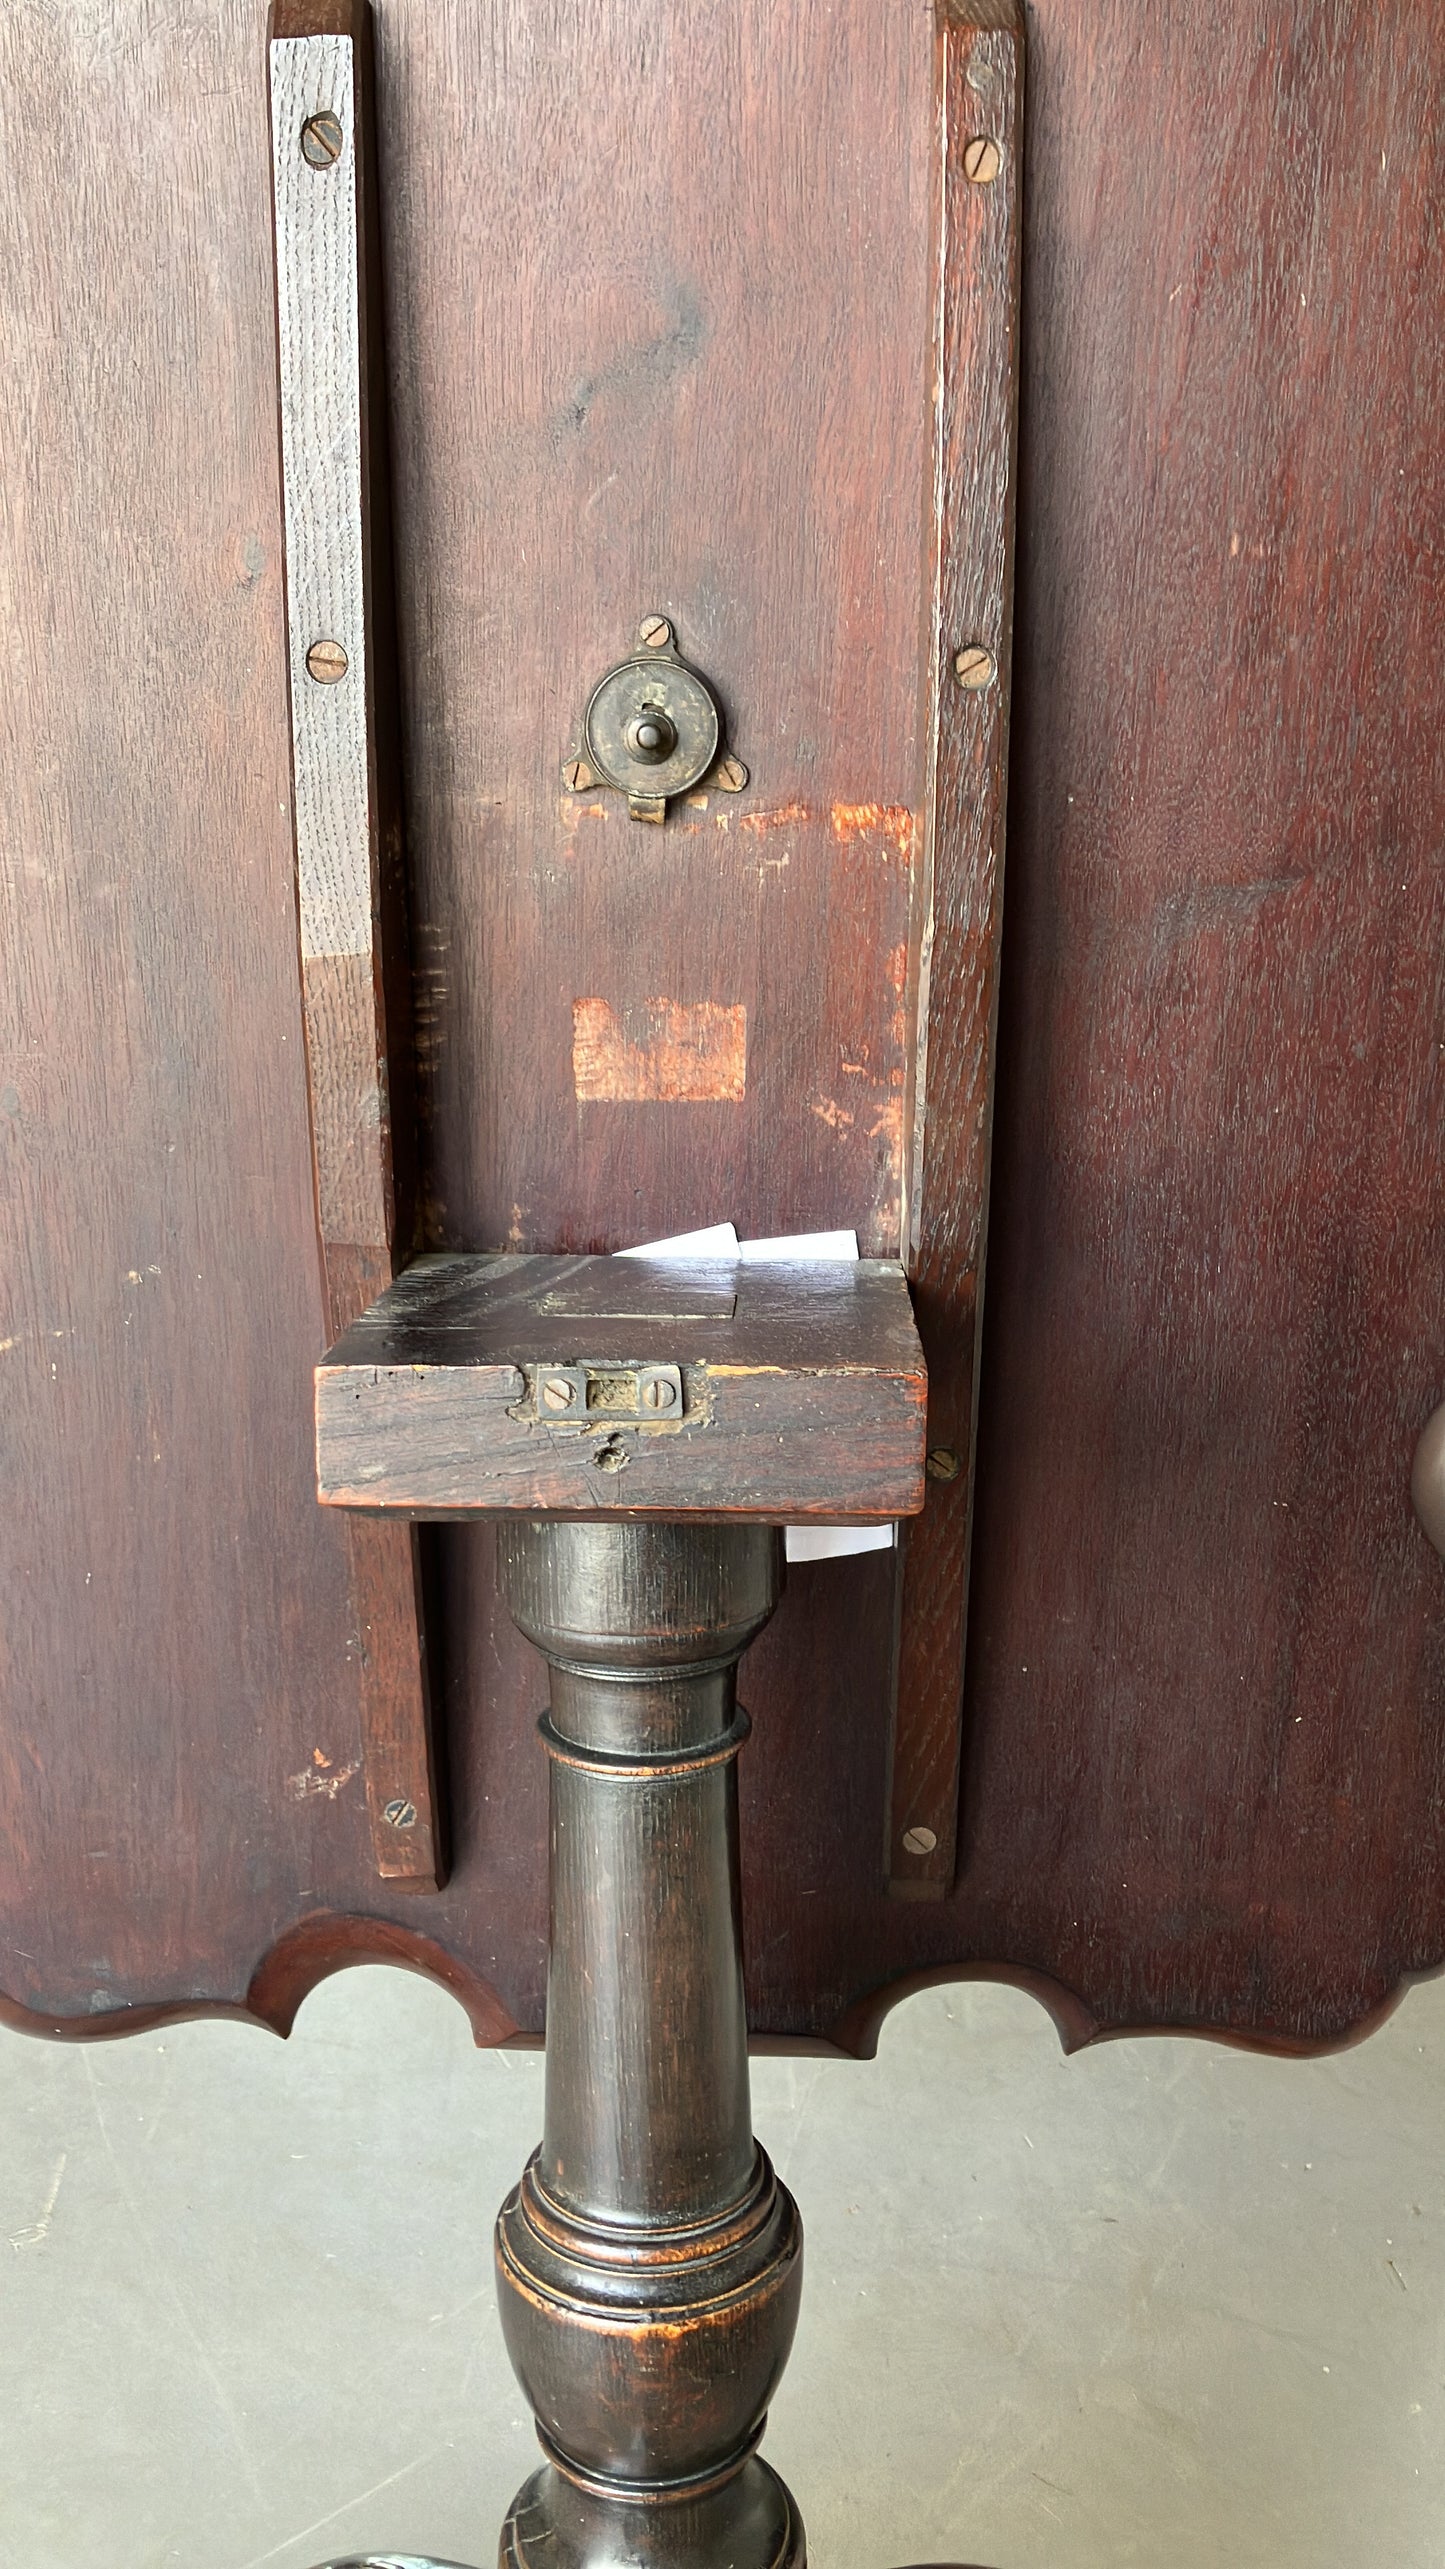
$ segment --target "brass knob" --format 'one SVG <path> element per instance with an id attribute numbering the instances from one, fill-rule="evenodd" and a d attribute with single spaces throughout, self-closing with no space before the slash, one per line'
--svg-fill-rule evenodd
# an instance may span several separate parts
<path id="1" fill-rule="evenodd" d="M 649 703 L 643 705 L 625 730 L 626 743 L 633 755 L 648 763 L 661 763 L 670 757 L 677 745 L 678 735 L 676 726 L 661 705 Z"/>

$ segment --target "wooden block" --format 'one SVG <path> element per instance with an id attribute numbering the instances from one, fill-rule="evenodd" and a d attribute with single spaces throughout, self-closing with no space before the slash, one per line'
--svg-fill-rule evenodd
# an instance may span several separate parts
<path id="1" fill-rule="evenodd" d="M 318 1495 L 329 1504 L 429 1518 L 507 1512 L 878 1521 L 914 1513 L 923 1505 L 926 1375 L 905 1279 L 897 1264 L 700 1265 L 594 1258 L 450 1255 L 420 1259 L 343 1336 L 316 1371 Z"/>

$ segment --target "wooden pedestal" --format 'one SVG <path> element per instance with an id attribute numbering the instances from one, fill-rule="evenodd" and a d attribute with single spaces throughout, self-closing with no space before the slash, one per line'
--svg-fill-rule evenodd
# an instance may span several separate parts
<path id="1" fill-rule="evenodd" d="M 794 2334 L 803 2265 L 799 2214 L 751 2134 L 741 1930 L 736 1762 L 750 1725 L 736 1703 L 736 1662 L 777 1606 L 784 1567 L 780 1519 L 825 1515 L 860 1520 L 916 1511 L 923 1501 L 926 1377 L 902 1271 L 886 1264 L 780 1267 L 494 1257 L 423 1260 L 352 1327 L 317 1369 L 317 1482 L 327 1503 L 389 1515 L 496 1515 L 503 1589 L 515 1625 L 549 1662 L 550 1882 L 546 2103 L 543 2140 L 497 2222 L 497 2264 L 504 2334 L 548 2458 L 519 2495 L 501 2536 L 502 2569 L 802 2569 L 803 2529 L 790 2495 L 755 2451 Z"/>
<path id="2" fill-rule="evenodd" d="M 898 1550 L 798 1570 L 747 1660 L 755 1738 L 738 1774 L 748 2024 L 760 2039 L 868 2052 L 886 2006 L 926 1980 L 987 1974 L 1035 1991 L 1067 2040 L 1181 2027 L 1288 2052 L 1352 2039 L 1445 1955 L 1445 1588 L 1408 1496 L 1415 1440 L 1445 1391 L 1445 897 L 1438 584 L 1445 348 L 1433 303 L 1445 9 L 1411 0 L 1235 0 L 1223 11 L 1050 1 L 1013 0 L 377 0 L 292 0 L 263 25 L 232 0 L 0 12 L 7 391 L 0 1146 L 9 1227 L 1 1289 L 0 2021 L 75 2042 L 217 2012 L 287 2032 L 316 1982 L 351 1961 L 405 1961 L 454 1992 L 483 2043 L 542 2039 L 548 1822 L 534 1652 L 507 1612 L 495 1522 L 451 1503 L 484 1434 L 507 1448 L 518 1502 L 669 1521 L 671 1452 L 748 1413 L 759 1475 L 779 1377 L 711 1372 L 691 1413 L 683 1338 L 535 1353 L 678 1365 L 682 1413 L 579 1438 L 437 1348 L 352 1404 L 426 1429 L 371 1514 L 316 1507 L 306 1408 L 316 1355 L 414 1259 L 602 1253 L 730 1215 L 746 1238 L 839 1224 L 910 1275 L 930 1372 L 927 1501 Z M 657 617 L 710 679 L 746 781 L 704 779 L 653 827 L 574 774 L 589 690 Z M 834 1449 L 794 1387 L 814 1519 L 906 1409 L 887 1370 L 833 1376 Z M 359 1494 L 338 1422 L 333 1488 Z"/>
<path id="3" fill-rule="evenodd" d="M 754 2452 L 792 2341 L 802 2279 L 802 2233 L 795 2205 L 751 2135 L 740 1938 L 735 1762 L 749 1726 L 735 1704 L 735 1660 L 772 1612 L 780 1589 L 781 1535 L 765 1525 L 531 1523 L 508 1526 L 501 1541 L 510 1610 L 551 1663 L 551 1712 L 541 1728 L 551 1768 L 551 1900 L 546 2107 L 543 2142 L 498 2220 L 497 2255 L 504 2334 L 548 2459 L 515 2501 L 500 2547 L 507 2569 L 725 2569 L 791 2569 L 805 2558 L 801 2523 L 786 2490 Z"/>

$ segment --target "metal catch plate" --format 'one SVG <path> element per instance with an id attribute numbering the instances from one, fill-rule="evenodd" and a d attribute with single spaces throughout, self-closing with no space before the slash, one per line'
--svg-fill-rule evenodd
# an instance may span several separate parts
<path id="1" fill-rule="evenodd" d="M 688 1412 L 682 1368 L 668 1364 L 570 1363 L 527 1367 L 529 1405 L 539 1422 L 586 1431 L 624 1423 L 647 1428 L 678 1424 Z"/>
<path id="2" fill-rule="evenodd" d="M 710 684 L 679 656 L 670 622 L 654 614 L 643 619 L 635 652 L 608 672 L 592 692 L 583 723 L 584 756 L 568 761 L 563 773 L 571 790 L 586 791 L 600 784 L 626 794 L 633 818 L 661 823 L 669 798 L 688 792 L 711 773 L 722 790 L 739 791 L 747 782 L 746 771 L 734 756 L 720 756 L 724 736 L 721 710 Z"/>
<path id="3" fill-rule="evenodd" d="M 707 685 L 670 652 L 628 659 L 602 679 L 588 705 L 584 728 L 587 755 L 598 773 L 624 790 L 665 797 L 686 792 L 705 775 L 717 754 L 721 733 L 719 709 Z"/>

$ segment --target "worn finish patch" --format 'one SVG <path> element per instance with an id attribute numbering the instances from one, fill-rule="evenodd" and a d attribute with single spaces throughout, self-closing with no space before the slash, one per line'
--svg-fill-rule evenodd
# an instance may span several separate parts
<path id="1" fill-rule="evenodd" d="M 880 853 L 891 854 L 907 864 L 912 862 L 917 834 L 917 816 L 908 806 L 872 803 L 855 804 L 834 803 L 829 812 L 833 837 L 842 845 L 874 846 Z"/>
<path id="2" fill-rule="evenodd" d="M 573 1073 L 576 1098 L 582 1102 L 742 1102 L 746 1093 L 747 1014 L 745 1006 L 708 1002 L 682 1003 L 658 997 L 616 1010 L 600 998 L 580 998 L 573 1005 Z"/>
<path id="3" fill-rule="evenodd" d="M 375 992 L 369 955 L 336 954 L 303 959 L 303 991 L 318 1209 L 323 1243 L 380 1246 L 388 1239 L 390 1218 Z"/>

